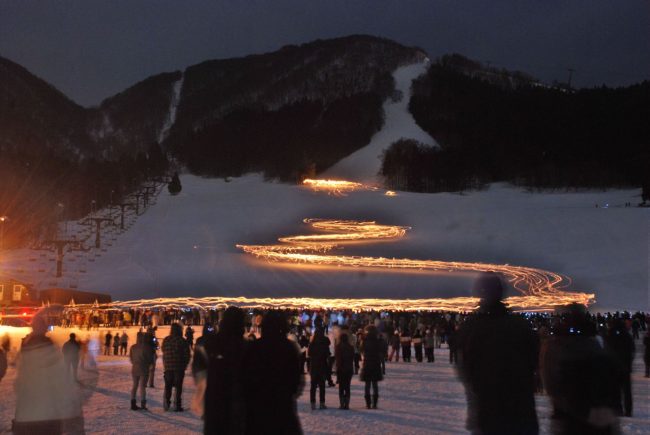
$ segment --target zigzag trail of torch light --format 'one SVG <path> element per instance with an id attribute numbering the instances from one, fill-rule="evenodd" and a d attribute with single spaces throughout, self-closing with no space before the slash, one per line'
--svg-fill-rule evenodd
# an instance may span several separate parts
<path id="1" fill-rule="evenodd" d="M 279 238 L 282 244 L 268 245 L 237 245 L 242 251 L 270 261 L 308 264 L 322 266 L 365 267 L 369 268 L 418 270 L 438 272 L 478 272 L 493 271 L 505 277 L 520 294 L 506 299 L 506 305 L 521 311 L 534 311 L 551 310 L 555 307 L 575 303 L 587 305 L 594 302 L 594 294 L 566 292 L 562 290 L 570 285 L 570 279 L 556 273 L 535 268 L 505 265 L 396 258 L 332 255 L 328 253 L 342 243 L 402 238 L 410 228 L 401 226 L 381 225 L 372 221 L 368 222 L 345 220 L 304 219 L 314 228 L 326 232 L 326 234 L 302 235 Z M 437 299 L 385 301 L 392 309 L 465 311 L 476 307 L 478 300 L 474 298 L 453 298 Z M 385 303 L 380 299 L 359 299 L 357 300 L 345 300 L 348 305 L 353 302 L 361 306 L 367 303 L 369 308 Z"/>

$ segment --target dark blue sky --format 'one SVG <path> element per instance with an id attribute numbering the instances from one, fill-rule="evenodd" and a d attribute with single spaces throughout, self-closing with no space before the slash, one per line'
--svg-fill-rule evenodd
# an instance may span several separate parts
<path id="1" fill-rule="evenodd" d="M 0 55 L 10 58 L 54 85 L 78 103 L 90 106 L 153 74 L 179 69 L 207 59 L 230 57 L 275 50 L 283 45 L 357 33 L 385 36 L 407 45 L 419 45 L 433 57 L 450 52 L 457 52 L 481 61 L 491 61 L 492 65 L 526 71 L 546 81 L 568 79 L 567 67 L 575 68 L 574 84 L 578 86 L 624 85 L 650 78 L 650 3 L 645 0 L 474 0 L 470 1 L 436 0 L 327 0 L 323 1 L 271 0 L 151 1 L 124 0 L 104 1 L 80 0 L 58 1 L 0 0 Z"/>

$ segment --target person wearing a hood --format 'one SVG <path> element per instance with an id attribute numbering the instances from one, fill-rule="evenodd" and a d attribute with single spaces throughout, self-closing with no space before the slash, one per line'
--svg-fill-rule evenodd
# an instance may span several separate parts
<path id="1" fill-rule="evenodd" d="M 153 355 L 150 347 L 145 341 L 145 332 L 138 332 L 135 344 L 130 348 L 129 355 L 132 366 L 132 377 L 133 383 L 131 393 L 131 410 L 138 410 L 140 409 L 147 410 L 146 403 L 146 389 L 150 366 L 153 361 Z M 141 403 L 140 408 L 136 404 L 136 394 L 139 387 Z"/>
<path id="2" fill-rule="evenodd" d="M 164 382 L 164 391 L 163 406 L 166 411 L 170 409 L 172 388 L 175 389 L 175 411 L 182 412 L 182 390 L 185 371 L 190 360 L 190 349 L 188 343 L 182 336 L 182 328 L 180 324 L 176 323 L 171 325 L 170 334 L 163 340 L 162 349 L 163 354 Z"/>
<path id="3" fill-rule="evenodd" d="M 32 332 L 23 339 L 21 348 L 17 361 L 17 372 L 15 381 L 16 409 L 12 427 L 14 435 L 33 434 L 84 434 L 84 424 L 82 412 L 82 400 L 78 384 L 66 375 L 62 354 L 46 334 L 48 329 L 48 315 L 55 307 L 41 309 L 32 320 Z"/>
<path id="4" fill-rule="evenodd" d="M 480 306 L 477 312 L 466 320 L 457 333 L 458 364 L 457 365 L 459 376 L 464 385 L 467 399 L 467 428 L 472 434 L 533 435 L 539 432 L 534 397 L 534 376 L 538 361 L 538 343 L 537 336 L 524 318 L 510 314 L 502 301 L 504 290 L 500 277 L 495 272 L 483 272 L 474 284 L 474 291 L 481 299 Z"/>

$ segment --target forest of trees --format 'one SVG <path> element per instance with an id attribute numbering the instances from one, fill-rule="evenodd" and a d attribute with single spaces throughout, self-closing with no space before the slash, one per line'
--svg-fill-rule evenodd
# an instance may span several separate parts
<path id="1" fill-rule="evenodd" d="M 414 173 L 406 185 L 413 190 L 459 190 L 495 181 L 506 181 L 536 189 L 554 189 L 636 187 L 647 184 L 650 165 L 650 82 L 615 89 L 606 87 L 574 90 L 563 87 L 545 87 L 531 80 L 489 80 L 490 74 L 468 74 L 465 67 L 458 67 L 457 57 L 444 57 L 433 63 L 426 74 L 414 82 L 410 109 L 418 124 L 441 144 L 439 151 L 400 142 L 385 154 L 384 175 L 394 178 L 398 174 Z"/>
<path id="2" fill-rule="evenodd" d="M 166 175 L 170 163 L 157 144 L 152 144 L 147 153 L 139 153 L 134 157 L 124 156 L 116 161 L 101 161 L 90 159 L 81 162 L 63 157 L 54 152 L 37 155 L 15 150 L 9 151 L 0 151 L 0 214 L 9 218 L 3 223 L 3 246 L 8 247 L 20 245 L 36 238 L 55 222 L 66 219 L 77 219 L 89 213 L 92 207 L 100 208 L 119 203 L 125 195 L 132 192 L 145 180 Z"/>
<path id="3" fill-rule="evenodd" d="M 324 170 L 345 156 L 366 145 L 373 134 L 381 128 L 383 121 L 382 96 L 375 94 L 360 94 L 338 99 L 326 105 L 321 101 L 303 101 L 285 106 L 275 111 L 266 110 L 242 109 L 233 111 L 218 121 L 179 142 L 183 145 L 173 150 L 174 155 L 185 164 L 192 173 L 208 176 L 238 176 L 248 172 L 261 171 L 266 177 L 295 182 L 309 172 Z"/>

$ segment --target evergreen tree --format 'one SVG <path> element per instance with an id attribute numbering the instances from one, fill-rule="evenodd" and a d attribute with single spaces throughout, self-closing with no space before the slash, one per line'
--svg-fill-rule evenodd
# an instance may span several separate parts
<path id="1" fill-rule="evenodd" d="M 176 195 L 181 192 L 182 188 L 181 182 L 177 172 L 175 172 L 172 177 L 170 182 L 168 185 L 168 190 L 171 195 Z"/>

